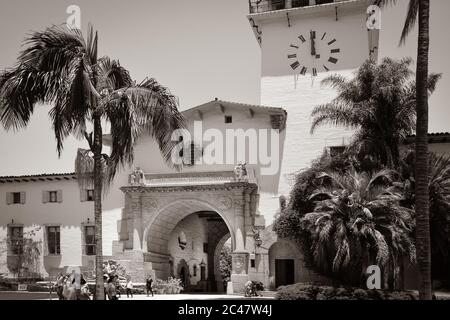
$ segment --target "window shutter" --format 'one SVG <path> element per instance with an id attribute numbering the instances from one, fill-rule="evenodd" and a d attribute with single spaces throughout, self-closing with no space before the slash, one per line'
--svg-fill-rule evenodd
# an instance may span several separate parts
<path id="1" fill-rule="evenodd" d="M 7 192 L 6 195 L 6 201 L 7 205 L 11 205 L 13 202 L 13 194 L 11 192 Z"/>
<path id="2" fill-rule="evenodd" d="M 82 255 L 86 255 L 86 226 L 83 224 L 81 224 L 82 242 L 81 240 L 82 248 Z"/>
<path id="3" fill-rule="evenodd" d="M 63 194 L 62 190 L 58 190 L 57 193 L 57 201 L 58 203 L 62 203 L 63 201 Z"/>
<path id="4" fill-rule="evenodd" d="M 47 240 L 48 234 L 48 226 L 46 226 L 43 228 L 44 238 L 43 236 L 44 242 L 44 247 L 43 245 L 44 256 L 48 256 L 49 255 L 48 244 L 48 238 Z"/>
<path id="5" fill-rule="evenodd" d="M 49 192 L 47 191 L 43 191 L 42 196 L 42 201 L 44 204 L 49 202 Z"/>
<path id="6" fill-rule="evenodd" d="M 21 204 L 25 204 L 26 202 L 26 193 L 24 192 L 20 192 L 20 196 Z"/>
<path id="7" fill-rule="evenodd" d="M 80 198 L 81 202 L 86 202 L 87 200 L 87 190 L 83 189 L 80 189 Z"/>

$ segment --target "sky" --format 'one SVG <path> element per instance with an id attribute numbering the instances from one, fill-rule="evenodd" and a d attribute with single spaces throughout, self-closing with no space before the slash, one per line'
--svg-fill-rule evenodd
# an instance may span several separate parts
<path id="1" fill-rule="evenodd" d="M 85 30 L 90 22 L 99 33 L 99 56 L 107 55 L 114 59 L 119 59 L 121 64 L 128 69 L 135 80 L 139 81 L 147 77 L 155 78 L 179 98 L 181 111 L 209 101 L 215 98 L 245 103 L 258 104 L 260 100 L 260 82 L 261 60 L 260 49 L 247 20 L 248 0 L 83 0 L 0 0 L 0 70 L 13 66 L 24 39 L 32 31 L 42 30 L 51 25 L 64 23 L 69 15 L 65 12 L 69 5 L 78 5 L 81 9 L 81 28 Z M 0 128 L 0 176 L 64 172 L 73 172 L 75 155 L 77 147 L 86 147 L 85 143 L 71 138 L 67 139 L 62 157 L 58 158 L 55 141 L 48 116 L 49 106 L 39 106 L 27 128 L 17 132 L 6 132 Z M 450 9 L 450 0 L 431 0 L 431 38 L 430 71 L 444 73 L 436 92 L 430 100 L 430 132 L 450 131 L 450 109 L 447 103 L 450 97 L 450 61 L 447 57 L 450 47 L 446 30 L 450 30 L 450 20 L 446 18 Z M 382 30 L 380 42 L 380 56 L 399 58 L 416 56 L 417 31 L 412 32 L 405 46 L 398 47 L 399 39 L 408 1 L 399 0 L 397 5 L 383 11 Z"/>

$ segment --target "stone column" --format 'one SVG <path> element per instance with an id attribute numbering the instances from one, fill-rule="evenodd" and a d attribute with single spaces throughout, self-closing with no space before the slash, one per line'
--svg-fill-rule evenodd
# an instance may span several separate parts
<path id="1" fill-rule="evenodd" d="M 249 211 L 249 200 L 247 203 L 245 194 L 239 199 L 235 199 L 234 203 L 235 209 L 235 242 L 236 246 L 235 250 L 232 254 L 232 269 L 231 280 L 233 288 L 233 293 L 240 293 L 244 292 L 244 286 L 248 279 L 248 269 L 249 253 L 245 251 L 245 240 L 246 236 L 245 223 L 245 215 L 246 211 Z"/>
<path id="2" fill-rule="evenodd" d="M 234 202 L 235 224 L 235 251 L 241 252 L 245 250 L 245 214 L 244 216 L 246 206 L 243 200 L 244 199 L 235 199 Z"/>
<path id="3" fill-rule="evenodd" d="M 245 284 L 249 279 L 248 273 L 249 257 L 249 252 L 238 252 L 236 251 L 232 253 L 232 269 L 231 280 L 233 288 L 233 293 L 243 293 Z"/>
<path id="4" fill-rule="evenodd" d="M 132 238 L 131 236 L 133 247 L 131 249 L 141 251 L 142 249 L 142 236 L 143 232 L 142 221 L 142 216 L 141 195 L 139 192 L 133 192 L 131 195 L 131 215 L 133 220 L 132 227 Z"/>

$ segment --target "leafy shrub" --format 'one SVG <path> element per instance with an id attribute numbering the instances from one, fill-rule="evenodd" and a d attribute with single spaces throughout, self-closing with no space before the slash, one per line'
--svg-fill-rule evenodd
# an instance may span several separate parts
<path id="1" fill-rule="evenodd" d="M 293 285 L 280 287 L 276 295 L 276 300 L 416 300 L 417 298 L 415 294 L 411 292 L 391 292 L 379 290 L 368 290 L 357 288 L 337 288 L 324 286 L 320 286 L 300 284 L 295 284 Z"/>

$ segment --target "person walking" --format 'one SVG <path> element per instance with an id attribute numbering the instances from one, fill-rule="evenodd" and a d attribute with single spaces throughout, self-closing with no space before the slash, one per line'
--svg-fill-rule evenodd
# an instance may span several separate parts
<path id="1" fill-rule="evenodd" d="M 58 296 L 59 300 L 65 300 L 65 298 L 63 294 L 64 284 L 65 280 L 66 280 L 62 273 L 59 273 L 56 279 L 56 285 L 55 283 L 56 288 L 56 292 Z"/>
<path id="2" fill-rule="evenodd" d="M 152 277 L 148 277 L 146 281 L 146 287 L 147 293 L 147 297 L 149 296 L 149 292 L 151 292 L 153 298 L 154 294 L 152 288 L 153 281 Z"/>
<path id="3" fill-rule="evenodd" d="M 114 281 L 114 277 L 110 277 L 108 280 L 108 284 L 107 288 L 108 294 L 110 300 L 118 300 L 116 291 L 116 287 Z"/>
<path id="4" fill-rule="evenodd" d="M 103 277 L 103 289 L 105 292 L 105 301 L 106 299 L 111 300 L 111 297 L 109 295 L 109 286 L 108 282 L 109 278 L 108 275 L 104 274 Z"/>
<path id="5" fill-rule="evenodd" d="M 80 300 L 81 290 L 81 276 L 80 274 L 75 272 L 76 271 L 72 271 L 72 281 L 71 283 L 75 291 L 75 298 L 76 300 Z"/>
<path id="6" fill-rule="evenodd" d="M 116 289 L 116 293 L 119 299 L 121 298 L 121 286 L 120 282 L 119 277 L 120 276 L 116 275 L 114 277 L 114 284 Z"/>
<path id="7" fill-rule="evenodd" d="M 126 291 L 127 297 L 128 299 L 130 294 L 131 296 L 132 299 L 133 297 L 133 291 L 132 293 L 133 287 L 133 283 L 131 279 L 131 278 L 130 276 L 127 280 L 126 287 Z"/>

